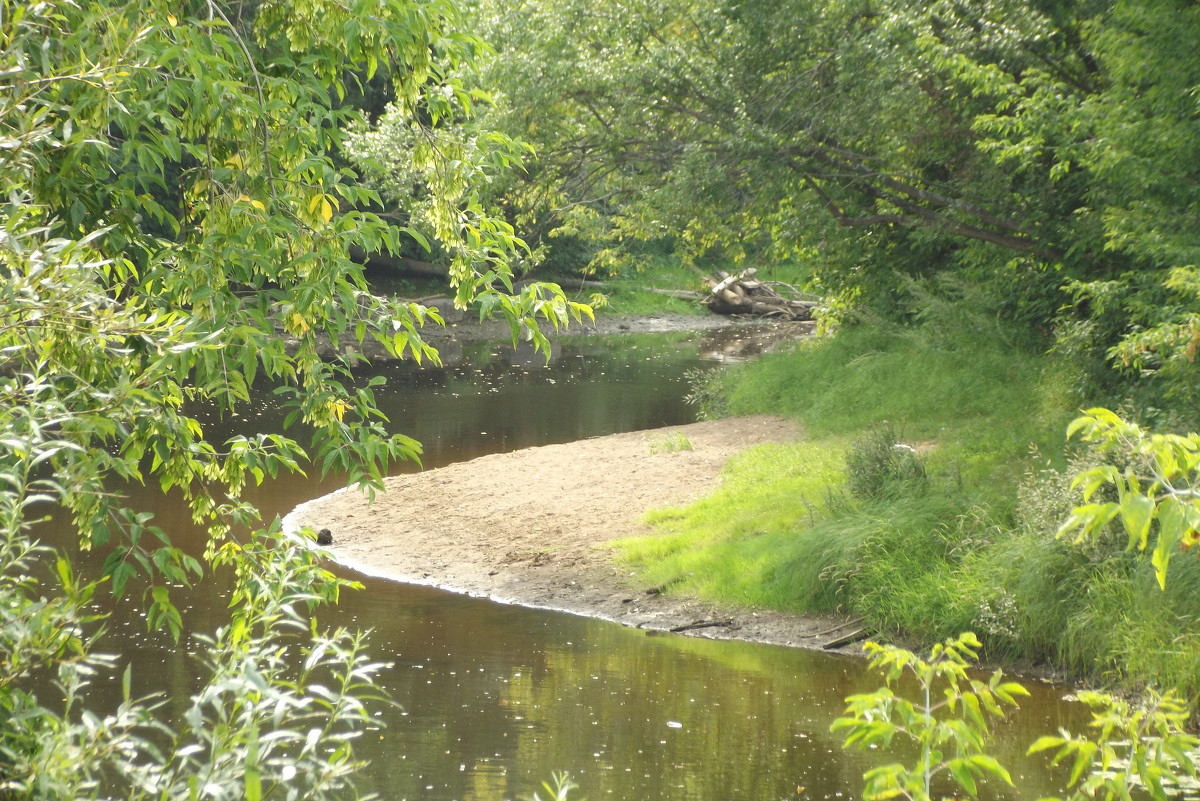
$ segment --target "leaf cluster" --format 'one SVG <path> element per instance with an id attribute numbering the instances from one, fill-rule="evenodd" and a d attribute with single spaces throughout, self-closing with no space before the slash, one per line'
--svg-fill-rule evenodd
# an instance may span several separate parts
<path id="1" fill-rule="evenodd" d="M 979 643 L 973 634 L 965 633 L 934 647 L 927 659 L 904 649 L 867 643 L 873 667 L 884 672 L 889 684 L 875 692 L 847 697 L 847 715 L 835 721 L 831 730 L 845 732 L 845 746 L 891 748 L 898 733 L 920 747 L 918 763 L 909 767 L 899 762 L 870 769 L 865 775 L 864 799 L 931 799 L 932 782 L 939 773 L 947 772 L 968 798 L 979 798 L 979 778 L 990 775 L 1012 785 L 1008 772 L 989 754 L 989 721 L 1004 716 L 1004 706 L 1015 706 L 1017 696 L 1029 695 L 1019 683 L 1002 682 L 998 671 L 986 683 L 968 678 L 967 668 L 976 659 Z M 1130 800 L 1144 791 L 1158 801 L 1176 796 L 1185 782 L 1197 775 L 1196 756 L 1200 739 L 1187 731 L 1188 707 L 1175 693 L 1149 693 L 1141 705 L 1103 692 L 1082 691 L 1077 698 L 1092 709 L 1093 736 L 1075 735 L 1066 730 L 1037 738 L 1027 752 L 1051 754 L 1052 765 L 1068 764 L 1072 767 L 1066 781 L 1071 801 L 1100 798 Z M 917 702 L 893 693 L 891 686 L 906 672 L 916 678 Z M 946 684 L 937 702 L 931 688 L 938 679 Z"/>
<path id="2" fill-rule="evenodd" d="M 995 311 L 1044 339 L 1049 334 L 1088 350 L 1090 382 L 1121 392 L 1153 376 L 1155 391 L 1196 413 L 1196 280 L 1197 137 L 1194 95 L 1200 72 L 1192 52 L 1200 17 L 1184 0 L 1103 4 L 989 0 L 975 3 L 811 2 L 691 4 L 678 0 L 511 2 L 469 2 L 469 19 L 495 49 L 471 67 L 496 101 L 481 108 L 485 125 L 533 147 L 535 155 L 492 173 L 484 205 L 504 215 L 533 245 L 530 261 L 591 254 L 587 271 L 645 269 L 644 248 L 670 246 L 686 263 L 799 260 L 814 273 L 814 288 L 842 303 L 893 315 L 905 304 L 902 280 L 947 271 L 984 289 Z M 372 146 L 402 162 L 413 136 L 385 119 Z M 478 141 L 468 126 L 460 141 Z M 1107 311 L 1096 297 L 1107 287 Z"/>
<path id="3" fill-rule="evenodd" d="M 1187 551 L 1200 542 L 1200 498 L 1196 490 L 1200 477 L 1200 434 L 1192 433 L 1186 435 L 1152 433 L 1106 409 L 1094 407 L 1070 424 L 1068 433 L 1096 446 L 1099 453 L 1125 464 L 1123 468 L 1109 462 L 1084 470 L 1073 480 L 1073 486 L 1081 488 L 1085 503 L 1075 508 L 1059 530 L 1059 536 L 1074 535 L 1077 543 L 1086 540 L 1115 520 L 1119 520 L 1128 537 L 1127 550 L 1145 551 L 1154 535 L 1152 561 L 1160 587 L 1165 588 L 1170 557 L 1176 549 Z M 1116 500 L 1096 499 L 1098 492 L 1107 486 L 1115 490 Z"/>
<path id="4" fill-rule="evenodd" d="M 1133 798 L 1136 790 L 1144 790 L 1157 801 L 1164 801 L 1179 794 L 1182 779 L 1197 776 L 1196 756 L 1200 739 L 1187 731 L 1189 713 L 1186 704 L 1172 692 L 1162 695 L 1151 693 L 1143 704 L 1135 706 L 1128 701 L 1105 693 L 1087 691 L 1079 693 L 1079 700 L 1095 710 L 1091 725 L 1096 731 L 1095 740 L 1065 732 L 1041 737 L 1030 746 L 1029 753 L 1052 752 L 1052 764 L 1068 763 L 1072 766 L 1067 785 L 1075 789 L 1069 797 L 1073 800 L 1102 798 L 1109 801 Z"/>

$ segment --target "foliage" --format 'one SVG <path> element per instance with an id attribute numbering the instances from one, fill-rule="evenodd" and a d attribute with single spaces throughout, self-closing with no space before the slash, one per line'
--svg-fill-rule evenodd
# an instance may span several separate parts
<path id="1" fill-rule="evenodd" d="M 980 321 L 973 315 L 956 322 L 933 316 L 914 327 L 902 327 L 876 320 L 842 328 L 835 336 L 806 340 L 790 353 L 773 354 L 738 370 L 728 381 L 728 406 L 733 414 L 780 413 L 797 416 L 810 436 L 864 437 L 890 424 L 901 430 L 909 443 L 937 446 L 923 455 L 930 474 L 952 461 L 968 485 L 982 489 L 992 480 L 1015 486 L 1008 460 L 1024 458 L 1032 442 L 1042 451 L 1052 453 L 1061 446 L 1061 428 L 1069 419 L 1069 410 L 1079 401 L 1059 384 L 1070 379 L 1070 366 L 1046 361 L 1006 336 L 1004 326 Z"/>
<path id="2" fill-rule="evenodd" d="M 456 97 L 462 108 L 442 108 L 429 114 L 438 125 L 432 128 L 403 103 L 390 104 L 376 125 L 369 127 L 361 120 L 346 142 L 347 155 L 353 158 L 365 181 L 377 188 L 388 203 L 389 213 L 400 218 L 426 238 L 441 245 L 443 257 L 452 264 L 451 275 L 460 281 L 471 276 L 472 261 L 483 255 L 473 237 L 484 237 L 504 243 L 487 257 L 504 260 L 521 255 L 523 246 L 510 224 L 485 207 L 486 189 L 497 177 L 518 168 L 529 147 L 496 132 L 482 130 L 470 120 L 474 104 L 486 102 L 487 97 L 477 91 Z"/>
<path id="3" fill-rule="evenodd" d="M 1182 778 L 1195 776 L 1197 772 L 1196 757 L 1200 739 L 1187 731 L 1189 715 L 1187 706 L 1172 691 L 1162 695 L 1151 692 L 1143 705 L 1136 706 L 1124 699 L 1100 692 L 1083 691 L 1078 700 L 1094 709 L 1092 725 L 1098 732 L 1094 740 L 1066 732 L 1040 737 L 1029 749 L 1030 753 L 1053 751 L 1053 764 L 1070 762 L 1069 786 L 1075 789 L 1067 798 L 1074 800 L 1102 798 L 1106 801 L 1131 798 L 1135 788 L 1147 791 L 1151 798 L 1161 801 L 1178 796 Z"/>
<path id="4" fill-rule="evenodd" d="M 685 373 L 690 389 L 685 398 L 685 402 L 696 409 L 696 415 L 699 420 L 713 420 L 729 416 L 728 393 L 725 383 L 728 376 L 727 370 L 723 368 L 709 369 L 695 368 Z"/>
<path id="5" fill-rule="evenodd" d="M 1127 549 L 1147 550 L 1152 532 L 1155 538 L 1152 560 L 1160 587 L 1165 588 L 1170 557 L 1177 548 L 1186 551 L 1200 542 L 1200 497 L 1196 488 L 1200 482 L 1200 434 L 1153 434 L 1105 409 L 1095 407 L 1071 424 L 1068 433 L 1077 434 L 1086 442 L 1095 444 L 1100 454 L 1109 454 L 1125 464 L 1123 469 L 1111 463 L 1101 464 L 1079 473 L 1074 483 L 1082 488 L 1084 501 L 1091 501 L 1102 488 L 1115 487 L 1116 499 L 1102 499 L 1076 507 L 1060 529 L 1060 535 L 1075 533 L 1077 542 L 1084 541 L 1118 518 L 1128 536 Z"/>
<path id="6" fill-rule="evenodd" d="M 419 443 L 388 432 L 374 402 L 375 382 L 355 386 L 348 368 L 367 336 L 397 355 L 437 359 L 419 331 L 437 312 L 372 296 L 349 250 L 393 250 L 421 233 L 359 210 L 380 200 L 337 166 L 346 129 L 359 113 L 340 102 L 348 82 L 388 73 L 400 107 L 432 130 L 471 97 L 449 73 L 481 47 L 458 30 L 455 8 L 447 2 L 179 2 L 31 3 L 3 0 L 0 9 L 0 178 L 7 191 L 0 203 L 0 682 L 0 793 L 6 797 L 355 798 L 353 741 L 366 728 L 377 664 L 366 660 L 361 634 L 322 628 L 310 615 L 347 585 L 323 569 L 308 540 L 267 527 L 243 496 L 247 484 L 314 466 L 375 487 L 392 459 L 417 459 Z M 178 637 L 184 625 L 171 591 L 217 569 L 233 574 L 230 622 L 206 636 L 205 683 L 180 721 L 163 722 L 159 700 L 129 697 L 114 710 L 94 709 L 85 690 L 99 668 L 120 668 L 95 648 L 103 627 L 90 606 L 100 589 L 121 594 L 142 586 L 149 625 Z M 436 183 L 427 187 L 458 253 L 458 298 L 510 318 L 517 332 L 544 346 L 537 320 L 557 326 L 588 311 L 545 284 L 513 297 L 492 287 L 508 282 L 510 253 L 521 245 L 509 230 L 474 216 L 468 197 Z M 308 442 L 273 433 L 210 441 L 197 410 L 236 415 L 257 381 L 274 387 L 287 411 L 286 426 Z M 150 513 L 130 506 L 121 488 L 132 481 L 180 494 L 211 537 L 203 556 L 181 550 Z M 75 530 L 92 569 L 81 571 L 39 545 L 37 524 L 51 506 L 65 510 L 55 523 Z M 343 357 L 322 359 L 328 344 Z"/>
<path id="7" fill-rule="evenodd" d="M 896 736 L 912 742 L 920 752 L 917 763 L 910 767 L 898 762 L 874 768 L 865 774 L 864 798 L 868 801 L 897 797 L 925 801 L 935 797 L 935 781 L 944 773 L 969 797 L 977 797 L 979 779 L 993 777 L 1013 785 L 1008 771 L 988 752 L 989 719 L 1004 717 L 1003 706 L 1017 706 L 1016 697 L 1029 695 L 1019 683 L 1002 681 L 1002 674 L 997 670 L 986 683 L 969 677 L 968 664 L 975 659 L 980 644 L 973 634 L 966 633 L 935 646 L 927 660 L 903 649 L 871 643 L 866 644 L 872 667 L 886 673 L 888 686 L 871 693 L 850 696 L 847 700 L 847 716 L 836 719 L 830 731 L 845 733 L 845 746 L 892 748 Z M 890 687 L 907 672 L 917 680 L 917 702 L 895 693 Z"/>
<path id="8" fill-rule="evenodd" d="M 1183 0 L 1075 4 L 1009 0 L 911 4 L 894 0 L 693 4 L 678 0 L 511 2 L 475 0 L 467 5 L 472 23 L 496 50 L 470 66 L 497 100 L 483 110 L 487 126 L 532 145 L 537 154 L 519 170 L 493 176 L 490 202 L 537 242 L 537 252 L 564 242 L 572 254 L 591 253 L 591 270 L 615 272 L 639 263 L 638 249 L 668 244 L 687 262 L 795 259 L 813 270 L 814 285 L 834 301 L 890 314 L 897 310 L 899 276 L 920 278 L 945 270 L 983 289 L 1007 318 L 1035 336 L 1061 335 L 1064 348 L 1084 336 L 1092 351 L 1122 372 L 1122 383 L 1097 370 L 1089 377 L 1120 391 L 1150 375 L 1169 399 L 1195 413 L 1196 277 L 1197 137 L 1194 98 L 1200 66 L 1192 51 L 1200 14 Z"/>
<path id="9" fill-rule="evenodd" d="M 801 421 L 808 441 L 786 449 L 755 449 L 729 464 L 719 493 L 684 510 L 665 510 L 650 516 L 660 531 L 654 538 L 624 544 L 621 549 L 653 586 L 684 575 L 678 586 L 716 598 L 783 608 L 825 612 L 839 609 L 864 614 L 877 631 L 894 631 L 929 639 L 946 637 L 970 624 L 974 613 L 952 598 L 951 582 L 969 553 L 996 539 L 994 528 L 1003 524 L 1032 441 L 1052 453 L 1068 415 L 1060 396 L 1039 384 L 1044 362 L 971 323 L 980 334 L 954 334 L 948 320 L 929 318 L 929 335 L 868 323 L 843 329 L 835 337 L 808 341 L 790 353 L 773 355 L 723 374 L 701 390 L 718 403 L 728 402 L 736 413 L 790 413 Z M 914 478 L 904 456 L 880 437 L 889 430 L 883 420 L 902 420 L 910 441 L 921 443 L 923 480 L 894 481 L 896 468 Z M 850 493 L 848 472 L 855 467 L 887 491 L 864 501 Z M 870 465 L 849 458 L 855 441 L 874 443 Z M 973 505 L 986 507 L 972 516 Z"/>
<path id="10" fill-rule="evenodd" d="M 929 644 L 969 629 L 977 633 L 989 659 L 1047 664 L 1062 672 L 1129 688 L 1151 683 L 1175 687 L 1191 700 L 1200 684 L 1200 629 L 1191 600 L 1200 589 L 1200 559 L 1172 560 L 1172 580 L 1161 590 L 1151 563 L 1124 549 L 1128 539 L 1118 518 L 1077 545 L 1055 534 L 1083 499 L 1073 477 L 1106 462 L 1146 477 L 1145 463 L 1118 449 L 1098 453 L 1095 444 L 1067 459 L 1063 434 L 1079 403 L 1072 365 L 1015 348 L 958 304 L 918 311 L 921 327 L 901 329 L 874 320 L 844 327 L 836 334 L 725 373 L 707 389 L 741 413 L 784 412 L 797 417 L 808 441 L 791 449 L 754 451 L 729 464 L 721 492 L 690 507 L 651 514 L 659 536 L 622 544 L 621 551 L 650 586 L 665 584 L 712 599 L 792 610 L 857 614 L 878 634 Z M 915 484 L 894 483 L 883 496 L 867 501 L 850 494 L 846 465 L 853 443 L 877 438 L 886 420 L 902 421 L 907 441 L 921 446 L 926 478 Z M 1098 488 L 1091 502 L 1118 502 L 1116 488 Z M 889 459 L 893 454 L 883 442 L 876 454 Z"/>

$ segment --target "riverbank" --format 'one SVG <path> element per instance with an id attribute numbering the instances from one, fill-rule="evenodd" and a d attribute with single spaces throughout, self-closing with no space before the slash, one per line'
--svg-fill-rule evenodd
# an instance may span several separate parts
<path id="1" fill-rule="evenodd" d="M 367 575 L 440 588 L 510 603 L 595 617 L 661 634 L 679 628 L 690 634 L 812 648 L 819 647 L 845 619 L 827 616 L 807 616 L 709 603 L 659 587 L 639 586 L 630 570 L 618 565 L 608 544 L 617 539 L 654 533 L 642 519 L 649 509 L 682 506 L 711 493 L 721 482 L 722 468 L 731 455 L 756 444 L 792 441 L 801 435 L 796 423 L 780 417 L 754 416 L 703 422 L 651 431 L 632 432 L 493 455 L 420 473 L 390 477 L 372 504 L 357 491 L 342 490 L 300 505 L 285 518 L 285 528 L 330 528 L 334 538 L 330 553 L 337 562 Z"/>

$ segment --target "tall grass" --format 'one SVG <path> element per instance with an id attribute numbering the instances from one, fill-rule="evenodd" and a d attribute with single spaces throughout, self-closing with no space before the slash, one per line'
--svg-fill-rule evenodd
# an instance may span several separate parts
<path id="1" fill-rule="evenodd" d="M 648 584 L 683 589 L 712 599 L 801 611 L 860 614 L 876 633 L 914 644 L 928 644 L 970 629 L 979 633 L 991 659 L 1049 664 L 1075 675 L 1122 683 L 1171 685 L 1200 698 L 1200 564 L 1191 560 L 1162 592 L 1144 561 L 1123 551 L 1123 539 L 1079 547 L 1055 538 L 1058 525 L 1079 498 L 1071 488 L 1063 431 L 1082 403 L 1071 368 L 1020 344 L 992 319 L 958 311 L 959 317 L 920 314 L 921 324 L 905 329 L 874 323 L 855 325 L 722 377 L 716 385 L 734 413 L 783 412 L 803 422 L 806 442 L 752 450 L 730 464 L 719 492 L 687 509 L 662 510 L 650 516 L 659 534 L 619 544 L 621 555 L 640 570 Z M 852 470 L 878 471 L 864 481 L 847 481 L 847 456 Z M 919 464 L 890 458 L 887 449 L 897 444 Z"/>

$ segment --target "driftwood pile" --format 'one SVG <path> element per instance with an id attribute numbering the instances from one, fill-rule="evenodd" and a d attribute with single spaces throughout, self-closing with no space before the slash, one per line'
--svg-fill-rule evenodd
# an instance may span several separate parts
<path id="1" fill-rule="evenodd" d="M 701 301 L 717 314 L 764 316 L 793 321 L 804 321 L 812 319 L 813 310 L 821 303 L 785 283 L 776 281 L 761 281 L 757 279 L 757 269 L 751 268 L 735 275 L 722 273 L 719 281 L 707 279 L 705 284 L 710 288 Z"/>

